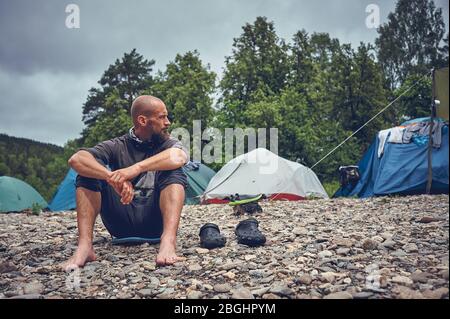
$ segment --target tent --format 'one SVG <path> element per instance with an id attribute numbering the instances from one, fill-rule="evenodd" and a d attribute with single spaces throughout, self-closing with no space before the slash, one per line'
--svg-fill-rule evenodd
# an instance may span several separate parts
<path id="1" fill-rule="evenodd" d="M 188 181 L 188 186 L 186 192 L 185 204 L 197 204 L 200 202 L 199 197 L 203 192 L 212 176 L 214 176 L 215 172 L 204 164 L 194 162 L 190 162 L 183 167 L 183 171 L 186 173 Z M 48 207 L 52 211 L 72 210 L 76 208 L 75 185 L 75 181 L 77 174 L 73 169 L 69 169 L 69 170 L 56 192 Z"/>
<path id="2" fill-rule="evenodd" d="M 45 208 L 47 204 L 43 197 L 31 186 L 25 182 L 15 178 L 7 176 L 0 176 L 0 212 L 22 211 L 22 210 L 31 208 L 35 205 L 39 205 L 40 207 Z"/>
<path id="3" fill-rule="evenodd" d="M 186 174 L 188 181 L 188 186 L 186 190 L 186 196 L 185 203 L 189 205 L 194 204 L 200 204 L 200 196 L 205 190 L 212 177 L 216 174 L 214 170 L 203 164 L 195 162 L 190 162 L 182 168 Z"/>
<path id="4" fill-rule="evenodd" d="M 418 138 L 417 143 L 413 142 L 405 144 L 390 143 L 386 142 L 384 145 L 384 150 L 380 157 L 378 154 L 380 139 L 378 133 L 373 142 L 358 164 L 360 176 L 360 179 L 354 186 L 350 184 L 342 187 L 334 194 L 334 197 L 347 196 L 355 196 L 364 198 L 378 195 L 399 194 L 403 195 L 414 194 L 425 194 L 428 177 L 428 141 L 422 142 L 422 144 Z M 442 137 L 440 148 L 432 147 L 432 176 L 431 193 L 448 193 L 449 189 L 449 151 L 448 124 L 443 123 L 441 131 Z M 402 123 L 402 126 L 419 122 L 430 121 L 430 118 L 421 118 Z"/>
<path id="5" fill-rule="evenodd" d="M 47 207 L 52 211 L 57 211 L 70 210 L 75 209 L 76 205 L 75 186 L 75 182 L 77 174 L 72 168 L 70 168 L 64 179 L 59 186 L 53 198 Z"/>
<path id="6" fill-rule="evenodd" d="M 271 152 L 264 148 L 257 148 L 251 152 L 238 156 L 226 164 L 222 168 L 210 181 L 202 197 L 204 203 L 222 203 L 227 202 L 227 197 L 234 194 L 247 195 L 253 195 L 262 194 L 274 200 L 297 200 L 304 199 L 309 196 L 314 196 L 324 198 L 328 198 L 327 194 L 315 173 L 309 168 L 298 163 L 287 160 Z"/>

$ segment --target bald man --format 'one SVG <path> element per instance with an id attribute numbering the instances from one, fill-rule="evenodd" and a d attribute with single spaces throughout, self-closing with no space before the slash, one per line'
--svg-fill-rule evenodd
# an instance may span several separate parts
<path id="1" fill-rule="evenodd" d="M 76 188 L 77 218 L 79 235 L 77 251 L 62 267 L 66 270 L 84 266 L 88 262 L 96 259 L 93 247 L 93 228 L 96 218 L 99 213 L 105 226 L 112 236 L 117 238 L 134 237 L 152 238 L 156 241 L 160 241 L 160 246 L 156 261 L 158 265 L 170 265 L 180 260 L 176 253 L 176 236 L 184 200 L 187 181 L 181 167 L 187 162 L 188 156 L 185 150 L 178 140 L 170 137 L 168 130 L 170 123 L 166 106 L 160 99 L 150 96 L 140 96 L 134 100 L 131 109 L 133 125 L 128 134 L 100 143 L 94 147 L 80 150 L 69 159 L 69 165 L 78 173 Z"/>

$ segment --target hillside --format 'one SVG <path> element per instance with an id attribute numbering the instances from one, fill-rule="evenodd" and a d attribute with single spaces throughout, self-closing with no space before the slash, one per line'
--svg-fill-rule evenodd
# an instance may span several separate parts
<path id="1" fill-rule="evenodd" d="M 14 137 L 4 134 L 0 134 L 0 176 L 6 175 L 20 179 L 25 181 L 34 187 L 47 201 L 50 200 L 57 186 L 64 176 L 65 170 L 55 168 L 58 157 L 63 155 L 63 148 L 59 146 L 47 143 L 38 142 L 30 139 Z"/>

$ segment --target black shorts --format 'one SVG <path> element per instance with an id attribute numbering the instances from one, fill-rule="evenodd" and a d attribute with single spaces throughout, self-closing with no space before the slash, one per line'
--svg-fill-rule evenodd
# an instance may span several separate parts
<path id="1" fill-rule="evenodd" d="M 101 192 L 101 208 L 100 212 L 103 223 L 111 235 L 116 238 L 133 237 L 160 238 L 163 230 L 162 218 L 159 201 L 161 191 L 167 186 L 173 184 L 182 184 L 186 189 L 187 183 L 187 179 L 185 174 L 181 168 L 175 170 L 155 172 L 154 183 L 154 189 L 149 193 L 144 196 L 135 195 L 131 203 L 127 205 L 123 205 L 120 201 L 120 197 L 112 187 L 106 181 L 85 177 L 78 175 L 76 181 L 76 187 L 82 187 L 97 192 Z"/>

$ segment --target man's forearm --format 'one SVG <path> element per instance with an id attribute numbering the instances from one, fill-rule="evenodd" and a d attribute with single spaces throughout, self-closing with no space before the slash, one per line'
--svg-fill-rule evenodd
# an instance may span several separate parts
<path id="1" fill-rule="evenodd" d="M 107 170 L 104 166 L 97 162 L 93 155 L 86 151 L 81 150 L 77 152 L 70 158 L 68 162 L 71 167 L 80 175 L 86 177 L 99 179 L 106 180 L 110 176 L 111 172 Z"/>
<path id="2" fill-rule="evenodd" d="M 166 150 L 142 161 L 135 164 L 139 171 L 140 172 L 152 171 L 156 171 L 173 170 L 182 167 L 187 161 L 187 157 L 186 153 L 182 150 L 177 148 L 170 148 Z"/>

